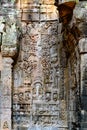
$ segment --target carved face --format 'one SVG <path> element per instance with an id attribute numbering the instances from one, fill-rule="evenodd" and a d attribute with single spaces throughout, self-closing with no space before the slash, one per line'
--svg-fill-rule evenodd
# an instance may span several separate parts
<path id="1" fill-rule="evenodd" d="M 51 100 L 51 93 L 50 92 L 46 92 L 46 100 L 49 101 Z"/>
<path id="2" fill-rule="evenodd" d="M 27 91 L 25 93 L 25 99 L 27 102 L 30 98 L 30 93 L 31 92 Z"/>
<path id="3" fill-rule="evenodd" d="M 20 102 L 24 100 L 24 95 L 21 91 L 19 94 L 19 100 Z"/>
<path id="4" fill-rule="evenodd" d="M 53 100 L 56 101 L 57 101 L 58 97 L 58 95 L 59 94 L 55 93 L 53 95 Z"/>
<path id="5" fill-rule="evenodd" d="M 18 94 L 16 92 L 13 96 L 13 100 L 16 101 L 18 101 Z"/>

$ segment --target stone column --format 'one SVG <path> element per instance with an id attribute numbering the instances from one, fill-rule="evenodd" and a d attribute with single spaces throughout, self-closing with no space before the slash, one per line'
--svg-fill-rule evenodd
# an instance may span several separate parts
<path id="1" fill-rule="evenodd" d="M 87 129 L 87 38 L 82 38 L 79 42 L 80 53 L 81 57 L 81 67 L 80 65 L 81 79 L 80 77 L 81 81 L 80 79 L 81 83 L 81 130 L 84 128 L 85 129 Z"/>
<path id="2" fill-rule="evenodd" d="M 11 130 L 11 98 L 12 100 L 11 95 L 11 91 L 12 87 L 11 89 L 12 85 L 12 65 L 13 61 L 12 58 L 8 57 L 3 57 L 3 61 L 2 59 L 3 63 L 3 69 L 1 73 L 2 86 L 0 86 L 1 88 L 1 109 L 0 107 L 1 111 L 1 125 L 0 128 L 1 126 L 0 130 Z"/>
<path id="3" fill-rule="evenodd" d="M 1 71 L 1 77 L 0 81 L 1 79 L 0 86 L 0 130 L 12 130 L 11 127 L 12 122 L 11 121 L 11 104 L 12 96 L 11 98 L 12 93 L 11 89 L 12 85 L 12 65 L 13 61 L 12 58 L 16 56 L 18 49 L 17 47 L 18 43 L 18 39 L 20 36 L 19 32 L 18 29 L 19 31 L 19 26 L 16 18 L 17 12 L 16 14 L 16 9 L 14 8 L 13 7 L 14 0 L 10 1 L 10 3 L 9 4 L 8 0 L 4 0 L 2 3 L 0 21 L 0 28 L 1 26 L 0 30 L 3 35 L 2 34 L 2 39 L 0 49 L 2 57 L 2 59 L 1 64 L 3 61 L 3 67 Z M 4 15 L 5 13 L 7 17 L 5 19 Z"/>

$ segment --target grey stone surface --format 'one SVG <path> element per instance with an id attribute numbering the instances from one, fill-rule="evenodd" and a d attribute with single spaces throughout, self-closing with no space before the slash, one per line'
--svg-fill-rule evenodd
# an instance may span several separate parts
<path id="1" fill-rule="evenodd" d="M 16 9 L 14 5 L 13 6 L 14 1 L 9 2 L 5 1 L 1 2 L 2 6 L 0 12 L 0 33 L 4 35 L 2 35 L 2 40 L 0 44 L 0 64 L 0 71 L 1 75 L 0 84 L 0 130 L 63 130 L 85 130 L 87 126 L 87 100 L 86 102 L 87 96 L 87 73 L 87 49 L 86 42 L 87 44 L 86 34 L 87 36 L 86 29 L 87 22 L 86 17 L 87 8 L 86 2 L 80 3 L 76 6 L 73 13 L 73 17 L 70 23 L 64 27 L 62 23 L 59 23 L 59 17 L 58 12 L 54 4 L 55 0 L 36 0 L 24 1 L 20 1 L 16 1 Z"/>

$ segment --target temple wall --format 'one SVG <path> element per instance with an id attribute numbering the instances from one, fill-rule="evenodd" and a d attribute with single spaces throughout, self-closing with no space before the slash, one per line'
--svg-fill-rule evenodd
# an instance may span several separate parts
<path id="1" fill-rule="evenodd" d="M 62 85 L 62 83 L 60 76 L 62 72 L 60 72 L 59 57 L 58 51 L 59 49 L 58 45 L 59 41 L 61 38 L 60 34 L 61 32 L 61 23 L 59 27 L 58 25 L 59 25 L 58 13 L 55 6 L 54 5 L 54 1 L 48 1 L 42 0 L 44 1 L 29 1 L 29 3 L 28 4 L 26 0 L 20 7 L 20 2 L 17 6 L 21 9 L 22 9 L 22 16 L 18 18 L 21 20 L 22 34 L 22 38 L 20 42 L 20 50 L 17 62 L 14 66 L 13 73 L 14 80 L 13 89 L 13 125 L 14 129 L 46 129 L 55 129 L 66 130 L 67 128 L 67 120 L 66 103 L 65 101 L 62 97 L 61 99 L 62 91 L 60 88 L 60 81 Z"/>
<path id="2" fill-rule="evenodd" d="M 86 35 L 87 30 L 86 23 L 86 18 L 87 20 L 86 13 L 87 9 L 86 8 L 86 2 L 81 3 L 77 4 L 73 12 L 73 16 L 71 22 L 65 26 L 63 26 L 63 35 L 62 40 L 63 40 L 60 46 L 60 61 L 61 67 L 63 71 L 64 76 L 62 79 L 64 82 L 64 87 L 65 87 L 63 91 L 65 96 L 66 101 L 67 100 L 66 105 L 67 103 L 68 118 L 67 116 L 68 122 L 69 130 L 76 129 L 84 130 L 87 129 L 86 120 L 86 86 L 85 88 L 86 80 L 86 52 L 86 39 L 87 33 Z"/>
<path id="3" fill-rule="evenodd" d="M 87 126 L 87 109 L 86 100 L 87 96 L 86 91 L 86 85 L 87 49 L 86 45 L 87 41 L 86 37 L 87 35 L 87 16 L 86 14 L 87 10 L 87 6 L 86 2 L 81 3 L 77 4 L 74 10 L 72 19 L 70 23 L 66 26 L 61 23 L 59 19 L 59 13 L 54 5 L 55 1 L 53 0 L 23 0 L 15 1 L 15 7 L 14 4 L 14 0 L 12 1 L 1 1 L 0 20 L 0 130 L 26 130 L 35 129 L 67 130 L 86 130 Z M 59 2 L 65 2 L 64 0 Z"/>

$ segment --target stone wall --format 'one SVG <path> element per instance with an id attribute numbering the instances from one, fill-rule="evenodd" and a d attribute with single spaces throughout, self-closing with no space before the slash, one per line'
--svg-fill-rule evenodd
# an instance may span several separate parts
<path id="1" fill-rule="evenodd" d="M 1 3 L 2 7 L 0 11 L 0 32 L 1 36 L 0 47 L 0 62 L 2 63 L 2 67 L 0 63 L 0 71 L 1 75 L 0 80 L 0 130 L 26 130 L 35 129 L 68 130 L 86 130 L 87 125 L 86 122 L 87 121 L 86 116 L 87 112 L 86 107 L 86 100 L 87 96 L 86 91 L 86 71 L 87 63 L 86 65 L 87 49 L 86 45 L 87 41 L 86 36 L 87 36 L 86 25 L 87 18 L 86 14 L 87 10 L 87 6 L 86 2 L 81 3 L 77 4 L 74 10 L 72 19 L 70 23 L 65 26 L 59 22 L 59 13 L 54 5 L 55 1 L 53 0 L 23 0 L 15 1 L 15 7 L 13 4 L 14 0 L 9 2 L 7 1 L 2 1 Z"/>
<path id="2" fill-rule="evenodd" d="M 16 57 L 17 51 L 17 47 L 18 33 L 16 17 L 16 11 L 13 7 L 13 6 L 8 7 L 8 6 L 4 4 L 2 7 L 2 9 L 0 5 L 1 10 L 0 8 L 0 130 L 10 130 L 12 129 L 11 125 L 12 127 L 12 122 L 11 118 L 12 114 L 11 115 L 12 111 L 11 109 L 12 107 L 12 67 L 13 59 L 12 59 L 15 55 Z"/>
<path id="3" fill-rule="evenodd" d="M 63 25 L 62 32 L 62 40 L 64 41 L 60 42 L 60 57 L 60 64 L 63 75 L 62 80 L 63 85 L 62 89 L 63 93 L 63 98 L 65 98 L 67 106 L 68 118 L 67 116 L 68 121 L 68 125 L 69 129 L 70 130 L 78 129 L 83 130 L 87 129 L 86 122 L 86 89 L 84 85 L 85 83 L 86 85 L 86 70 L 84 75 L 84 69 L 86 69 L 86 35 L 87 30 L 86 23 L 86 13 L 87 11 L 86 6 L 86 2 L 84 2 L 82 3 L 77 4 L 73 12 L 73 16 L 72 19 L 69 24 L 65 25 Z M 83 78 L 84 76 L 85 78 Z"/>
<path id="4" fill-rule="evenodd" d="M 19 10 L 20 15 L 19 19 L 21 23 L 22 31 L 22 38 L 20 41 L 20 49 L 19 56 L 18 56 L 16 64 L 14 65 L 13 74 L 14 81 L 13 86 L 13 128 L 16 129 L 48 129 L 55 129 L 66 130 L 67 128 L 67 118 L 66 103 L 64 98 L 62 98 L 62 90 L 60 86 L 62 86 L 62 71 L 60 70 L 59 59 L 59 46 L 58 44 L 61 39 L 61 23 L 59 27 L 59 24 L 58 13 L 55 6 L 54 5 L 54 1 L 48 1 L 42 0 L 44 1 L 29 1 L 29 3 L 25 2 L 25 3 L 21 2 L 21 7 L 19 2 L 16 7 L 20 7 Z"/>

